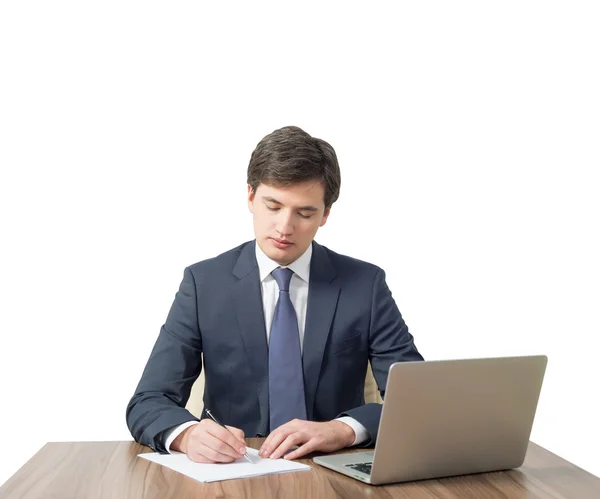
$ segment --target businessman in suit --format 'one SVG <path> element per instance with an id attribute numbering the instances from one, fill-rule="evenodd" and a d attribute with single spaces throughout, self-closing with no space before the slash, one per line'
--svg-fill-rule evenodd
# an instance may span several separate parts
<path id="1" fill-rule="evenodd" d="M 241 457 L 245 451 L 244 436 L 267 436 L 259 452 L 262 457 L 294 459 L 313 451 L 333 451 L 353 445 L 371 446 L 376 441 L 381 405 L 364 403 L 364 384 L 368 360 L 383 397 L 389 367 L 393 362 L 423 360 L 386 284 L 384 272 L 376 266 L 334 252 L 314 241 L 315 234 L 327 221 L 340 190 L 340 170 L 334 149 L 325 141 L 313 137 L 297 127 L 285 127 L 263 137 L 252 154 L 247 173 L 249 210 L 253 215 L 255 240 L 185 269 L 183 280 L 127 410 L 127 423 L 134 439 L 160 452 L 182 451 L 196 462 L 230 462 Z M 203 368 L 205 373 L 204 404 L 230 431 L 208 418 L 197 419 L 185 409 L 191 388 Z"/>

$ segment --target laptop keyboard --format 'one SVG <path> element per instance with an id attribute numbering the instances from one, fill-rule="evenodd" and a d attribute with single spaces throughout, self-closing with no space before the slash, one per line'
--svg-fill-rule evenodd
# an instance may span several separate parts
<path id="1" fill-rule="evenodd" d="M 367 463 L 363 463 L 347 464 L 344 466 L 349 467 L 357 471 L 370 475 L 371 473 L 372 466 L 372 462 L 365 462 Z"/>

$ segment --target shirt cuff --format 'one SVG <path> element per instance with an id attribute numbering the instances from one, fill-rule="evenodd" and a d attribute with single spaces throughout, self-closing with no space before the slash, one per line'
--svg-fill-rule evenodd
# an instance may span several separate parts
<path id="1" fill-rule="evenodd" d="M 335 419 L 336 421 L 340 421 L 348 425 L 354 430 L 355 434 L 355 439 L 351 446 L 357 445 L 362 443 L 366 441 L 370 438 L 368 431 L 363 425 L 353 418 L 348 416 L 343 416 Z"/>
<path id="2" fill-rule="evenodd" d="M 174 440 L 186 429 L 198 423 L 198 421 L 189 421 L 182 424 L 171 429 L 165 431 L 163 438 L 165 438 L 165 447 L 167 451 L 171 454 L 172 453 L 170 447 Z"/>

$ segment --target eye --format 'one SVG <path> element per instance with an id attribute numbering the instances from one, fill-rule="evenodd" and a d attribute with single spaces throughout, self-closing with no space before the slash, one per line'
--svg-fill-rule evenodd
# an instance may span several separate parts
<path id="1" fill-rule="evenodd" d="M 312 217 L 312 213 L 311 215 L 301 214 L 303 213 L 298 213 L 299 216 L 304 219 L 308 219 Z"/>
<path id="2" fill-rule="evenodd" d="M 273 211 L 274 212 L 279 210 L 279 208 L 277 207 L 266 206 L 269 211 Z"/>

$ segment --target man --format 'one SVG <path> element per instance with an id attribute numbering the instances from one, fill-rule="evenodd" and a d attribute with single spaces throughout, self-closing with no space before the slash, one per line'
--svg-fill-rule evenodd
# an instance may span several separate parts
<path id="1" fill-rule="evenodd" d="M 245 451 L 244 436 L 267 436 L 259 452 L 262 457 L 294 459 L 313 451 L 333 451 L 353 445 L 374 445 L 382 406 L 364 403 L 364 380 L 369 359 L 380 391 L 386 387 L 388 369 L 392 362 L 422 360 L 385 282 L 384 271 L 373 265 L 338 254 L 312 241 L 318 229 L 326 223 L 340 190 L 340 172 L 335 151 L 326 141 L 312 137 L 297 127 L 284 127 L 263 138 L 252 154 L 248 169 L 248 207 L 253 215 L 255 239 L 221 255 L 186 268 L 181 285 L 127 411 L 127 422 L 134 439 L 160 452 L 181 451 L 197 462 L 229 462 L 242 457 Z M 207 417 L 199 421 L 185 409 L 190 390 L 203 367 L 205 374 L 204 404 L 221 422 L 228 425 L 229 431 Z"/>

